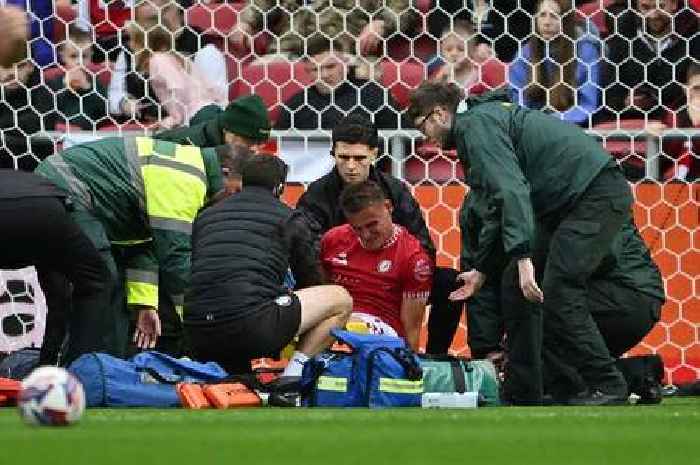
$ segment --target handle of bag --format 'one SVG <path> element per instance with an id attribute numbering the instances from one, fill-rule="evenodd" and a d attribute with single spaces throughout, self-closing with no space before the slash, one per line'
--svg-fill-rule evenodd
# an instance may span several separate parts
<path id="1" fill-rule="evenodd" d="M 464 369 L 461 360 L 455 358 L 449 361 L 452 371 L 453 380 L 454 380 L 455 391 L 461 394 L 466 392 L 466 386 Z"/>

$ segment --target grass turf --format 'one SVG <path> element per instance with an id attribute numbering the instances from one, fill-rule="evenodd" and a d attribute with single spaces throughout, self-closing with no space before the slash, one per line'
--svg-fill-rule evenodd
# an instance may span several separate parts
<path id="1" fill-rule="evenodd" d="M 662 406 L 586 408 L 487 408 L 475 410 L 443 410 L 397 409 L 392 410 L 264 409 L 218 411 L 153 410 L 142 409 L 120 410 L 88 410 L 80 424 L 67 428 L 41 428 L 24 426 L 12 408 L 0 409 L 0 465 L 49 464 L 133 465 L 150 464 L 306 464 L 463 464 L 652 465 L 700 464 L 700 456 L 696 448 L 700 432 L 700 398 L 667 399 Z"/>

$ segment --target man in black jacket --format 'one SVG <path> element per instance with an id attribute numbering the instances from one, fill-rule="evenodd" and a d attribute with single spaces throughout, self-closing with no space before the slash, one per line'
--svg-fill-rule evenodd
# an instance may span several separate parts
<path id="1" fill-rule="evenodd" d="M 332 129 L 346 114 L 353 113 L 362 114 L 372 119 L 379 129 L 397 129 L 400 119 L 398 106 L 389 92 L 371 79 L 358 79 L 354 77 L 351 66 L 330 40 L 324 37 L 315 36 L 308 39 L 307 52 L 308 58 L 305 62 L 308 74 L 314 79 L 314 83 L 293 96 L 282 105 L 275 129 L 297 129 L 301 130 L 324 129 Z"/>
<path id="2" fill-rule="evenodd" d="M 415 237 L 419 240 L 425 251 L 435 261 L 436 250 L 429 233 L 419 205 L 406 187 L 400 180 L 376 170 L 372 165 L 378 153 L 378 137 L 376 128 L 362 115 L 349 115 L 332 130 L 332 153 L 337 165 L 330 173 L 311 183 L 297 204 L 297 210 L 302 211 L 317 244 L 323 234 L 333 227 L 348 223 L 339 203 L 340 195 L 345 185 L 371 180 L 379 185 L 393 205 L 392 218 L 393 223 L 403 226 Z M 447 297 L 457 286 L 456 279 L 457 271 L 449 268 L 436 267 L 434 271 L 431 298 L 432 307 L 428 324 L 428 343 L 426 349 L 427 353 L 446 353 L 450 346 L 461 315 L 461 303 L 451 303 Z"/>
<path id="3" fill-rule="evenodd" d="M 616 22 L 615 33 L 606 38 L 607 59 L 615 68 L 614 84 L 607 89 L 607 100 L 612 110 L 624 118 L 662 118 L 667 108 L 676 108 L 681 105 L 684 93 L 682 85 L 691 57 L 700 57 L 700 36 L 697 32 L 700 22 L 696 13 L 687 8 L 683 8 L 683 2 L 676 0 L 661 2 L 654 0 L 634 0 L 634 8 L 621 14 Z"/>
<path id="4" fill-rule="evenodd" d="M 277 157 L 258 155 L 245 162 L 242 169 L 243 188 L 241 192 L 202 212 L 195 222 L 192 237 L 192 272 L 191 285 L 185 301 L 184 325 L 191 342 L 195 359 L 216 361 L 232 374 L 250 371 L 250 359 L 276 354 L 296 336 L 301 337 L 296 349 L 283 376 L 300 376 L 304 362 L 331 344 L 330 329 L 344 326 L 352 310 L 352 299 L 346 290 L 339 286 L 319 286 L 322 280 L 320 269 L 313 252 L 312 238 L 300 215 L 279 200 L 286 177 L 286 165 Z M 283 285 L 284 276 L 290 267 L 299 289 L 291 293 Z"/>
<path id="5" fill-rule="evenodd" d="M 55 364 L 68 321 L 69 343 L 67 352 L 60 361 L 67 364 L 83 353 L 104 350 L 97 330 L 102 324 L 103 308 L 99 303 L 108 271 L 100 255 L 91 241 L 71 219 L 68 213 L 65 194 L 43 177 L 29 173 L 11 170 L 0 170 L 0 221 L 3 225 L 0 229 L 0 242 L 3 246 L 0 255 L 0 269 L 15 269 L 33 265 L 37 268 L 40 284 L 45 294 L 48 308 L 46 331 L 40 357 L 41 364 Z M 72 310 L 71 305 L 68 283 L 72 284 Z"/>

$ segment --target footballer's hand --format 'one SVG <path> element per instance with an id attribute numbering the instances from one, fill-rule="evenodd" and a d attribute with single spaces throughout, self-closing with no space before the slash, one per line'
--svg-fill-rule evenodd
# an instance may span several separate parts
<path id="1" fill-rule="evenodd" d="M 155 348 L 157 339 L 161 334 L 161 323 L 156 309 L 149 307 L 141 307 L 138 311 L 138 315 L 133 340 L 137 347 L 141 349 L 151 349 Z"/>
<path id="2" fill-rule="evenodd" d="M 519 280 L 521 289 L 525 298 L 529 301 L 542 303 L 544 299 L 543 293 L 536 282 L 534 266 L 530 258 L 523 258 L 518 261 Z"/>
<path id="3" fill-rule="evenodd" d="M 482 286 L 486 278 L 486 275 L 473 268 L 472 270 L 462 273 L 457 276 L 457 281 L 462 281 L 464 284 L 449 295 L 449 299 L 453 301 L 462 301 L 474 295 Z"/>
<path id="4" fill-rule="evenodd" d="M 0 41 L 0 67 L 9 67 L 25 58 L 27 51 L 28 27 L 27 13 L 13 6 L 0 6 L 0 29 L 4 37 Z"/>

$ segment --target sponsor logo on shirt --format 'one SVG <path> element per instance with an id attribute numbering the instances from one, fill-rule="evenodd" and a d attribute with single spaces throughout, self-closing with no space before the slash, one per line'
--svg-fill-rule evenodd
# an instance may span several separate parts
<path id="1" fill-rule="evenodd" d="M 343 266 L 347 266 L 348 265 L 347 258 L 347 252 L 341 252 L 335 257 L 331 258 L 331 262 L 335 264 Z"/>
<path id="2" fill-rule="evenodd" d="M 390 271 L 392 264 L 391 260 L 383 260 L 378 263 L 377 270 L 380 273 L 385 273 L 389 271 Z"/>
<path id="3" fill-rule="evenodd" d="M 275 303 L 279 306 L 287 307 L 287 306 L 291 305 L 292 301 L 292 300 L 291 296 L 287 295 L 284 295 L 280 296 L 275 299 Z"/>
<path id="4" fill-rule="evenodd" d="M 422 282 L 426 281 L 430 279 L 432 273 L 431 266 L 428 260 L 423 259 L 419 259 L 415 264 L 414 269 L 414 276 L 416 280 Z"/>

